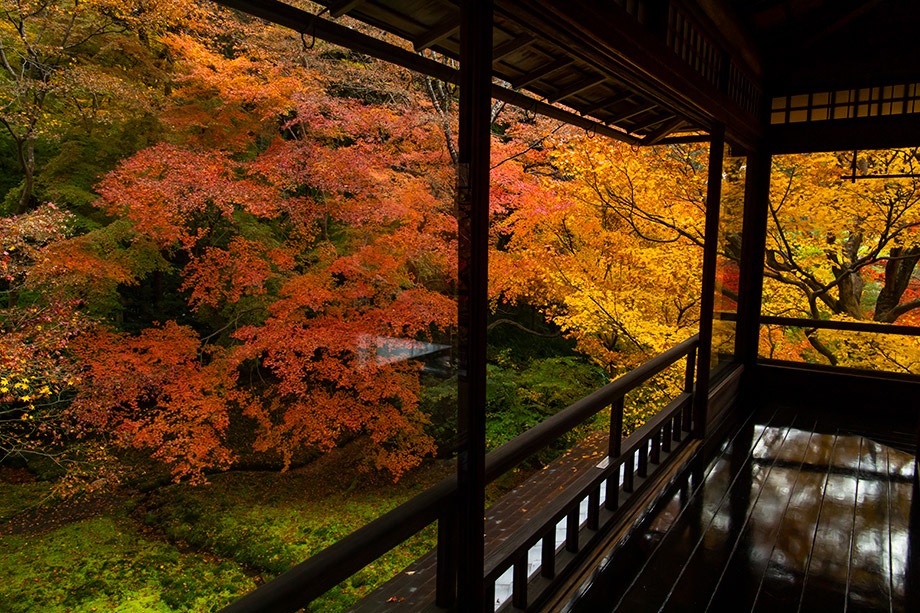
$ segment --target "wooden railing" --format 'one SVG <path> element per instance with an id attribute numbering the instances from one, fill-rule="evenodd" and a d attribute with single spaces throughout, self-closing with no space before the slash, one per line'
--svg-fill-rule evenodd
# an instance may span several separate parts
<path id="1" fill-rule="evenodd" d="M 694 374 L 698 336 L 694 336 L 583 398 L 486 455 L 486 480 L 492 481 L 607 407 L 611 407 L 610 451 L 605 467 L 585 475 L 539 512 L 526 526 L 487 555 L 484 581 L 487 594 L 493 594 L 495 580 L 509 568 L 514 567 L 513 602 L 520 608 L 548 594 L 581 553 L 600 538 L 624 500 L 634 495 L 679 444 L 688 440 L 692 431 Z M 454 509 L 457 483 L 455 475 L 443 481 L 349 535 L 223 609 L 227 613 L 256 611 L 295 612 L 436 520 L 438 524 L 437 604 L 445 608 L 454 604 L 456 595 L 456 524 Z M 627 439 L 622 439 L 624 396 L 681 359 L 686 358 L 684 391 Z M 542 541 L 541 569 L 532 577 L 527 574 L 527 551 Z M 564 546 L 558 549 L 554 539 L 555 525 L 566 517 L 566 537 Z M 579 506 L 587 499 L 587 522 L 579 522 Z"/>

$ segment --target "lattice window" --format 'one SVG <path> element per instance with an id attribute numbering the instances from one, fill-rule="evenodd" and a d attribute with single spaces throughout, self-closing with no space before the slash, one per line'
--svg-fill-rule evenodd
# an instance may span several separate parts
<path id="1" fill-rule="evenodd" d="M 708 81 L 718 86 L 722 65 L 722 54 L 716 46 L 702 34 L 701 30 L 682 12 L 671 6 L 669 13 L 669 21 L 667 37 L 667 44 L 672 50 Z"/>
<path id="2" fill-rule="evenodd" d="M 756 85 L 755 81 L 751 79 L 735 64 L 731 63 L 729 67 L 729 74 L 727 92 L 730 97 L 737 102 L 743 108 L 756 116 L 760 112 L 762 94 L 760 88 Z"/>
<path id="3" fill-rule="evenodd" d="M 920 82 L 887 86 L 830 91 L 773 98 L 771 109 L 771 125 L 820 121 L 874 117 L 920 113 Z"/>
<path id="4" fill-rule="evenodd" d="M 613 1 L 622 8 L 629 14 L 638 19 L 640 23 L 644 21 L 644 2 L 641 0 L 615 0 Z"/>

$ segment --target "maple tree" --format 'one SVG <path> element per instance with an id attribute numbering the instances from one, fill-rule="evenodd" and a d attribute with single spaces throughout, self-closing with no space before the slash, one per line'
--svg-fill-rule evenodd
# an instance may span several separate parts
<path id="1" fill-rule="evenodd" d="M 116 446 L 145 449 L 169 465 L 176 478 L 201 479 L 204 470 L 227 468 L 235 456 L 226 438 L 230 416 L 249 416 L 257 429 L 256 450 L 280 455 L 286 467 L 303 448 L 325 450 L 350 440 L 363 441 L 370 466 L 401 474 L 435 450 L 420 403 L 419 361 L 380 359 L 377 345 L 428 340 L 453 325 L 456 308 L 451 296 L 456 265 L 456 227 L 447 190 L 451 167 L 435 124 L 404 99 L 379 103 L 327 94 L 324 76 L 302 61 L 303 50 L 278 55 L 242 50 L 229 56 L 218 54 L 190 36 L 176 34 L 162 39 L 177 59 L 172 101 L 162 115 L 175 136 L 129 156 L 98 184 L 96 207 L 114 222 L 43 247 L 32 265 L 32 278 L 110 319 L 85 332 L 71 351 L 81 371 L 81 384 L 71 407 L 75 419 Z M 151 290 L 156 300 L 165 300 L 163 283 L 185 303 L 145 321 L 131 297 Z M 286 39 L 270 41 L 284 47 Z"/>
<path id="2" fill-rule="evenodd" d="M 920 181 L 916 175 L 920 163 L 917 149 L 858 152 L 855 161 L 852 152 L 778 156 L 774 160 L 765 269 L 764 313 L 814 319 L 871 320 L 882 323 L 915 323 L 919 306 L 916 269 L 920 254 L 917 232 L 917 214 L 920 201 Z M 913 340 L 807 328 L 799 331 L 765 330 L 762 342 L 763 352 L 792 358 L 827 361 L 833 364 L 912 371 L 917 368 L 920 348 Z"/>
<path id="3" fill-rule="evenodd" d="M 705 150 L 673 147 L 641 149 L 585 136 L 559 146 L 554 162 L 569 181 L 546 180 L 516 204 L 513 212 L 500 224 L 499 231 L 509 234 L 508 247 L 496 253 L 493 276 L 495 294 L 506 300 L 526 300 L 543 305 L 547 317 L 576 338 L 580 348 L 613 374 L 629 368 L 690 335 L 698 320 L 698 294 L 704 212 Z"/>

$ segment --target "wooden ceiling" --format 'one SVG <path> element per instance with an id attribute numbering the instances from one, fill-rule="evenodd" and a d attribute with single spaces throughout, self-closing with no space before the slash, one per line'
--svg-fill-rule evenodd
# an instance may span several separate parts
<path id="1" fill-rule="evenodd" d="M 920 48 L 918 44 L 920 21 L 920 3 L 915 0 L 734 0 L 734 7 L 764 62 L 765 87 L 773 95 L 797 94 L 820 90 L 885 85 L 920 80 Z"/>
<path id="2" fill-rule="evenodd" d="M 920 48 L 917 43 L 920 20 L 919 0 L 606 0 L 495 0 L 492 60 L 495 97 L 631 143 L 649 145 L 707 133 L 718 123 L 725 125 L 729 140 L 748 149 L 768 135 L 772 98 L 845 88 L 882 86 L 920 81 Z M 436 61 L 438 57 L 459 58 L 459 0 L 318 0 L 322 8 L 312 14 L 277 0 L 215 0 L 220 3 L 445 80 L 456 80 L 456 70 Z M 334 22 L 344 14 L 404 39 L 413 51 L 371 40 Z"/>

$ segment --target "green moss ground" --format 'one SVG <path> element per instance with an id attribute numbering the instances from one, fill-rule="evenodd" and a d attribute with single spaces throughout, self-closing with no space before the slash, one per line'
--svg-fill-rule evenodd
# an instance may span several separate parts
<path id="1" fill-rule="evenodd" d="M 235 472 L 214 476 L 206 486 L 170 485 L 146 494 L 122 492 L 114 501 L 73 511 L 72 506 L 48 498 L 48 483 L 0 484 L 0 610 L 12 613 L 72 611 L 214 611 L 287 569 L 421 491 L 443 475 L 445 468 L 431 468 L 395 484 L 347 474 L 338 480 L 327 473 L 293 474 Z M 395 574 L 433 546 L 436 532 L 434 525 L 339 585 L 311 606 L 312 611 L 341 611 Z"/>

